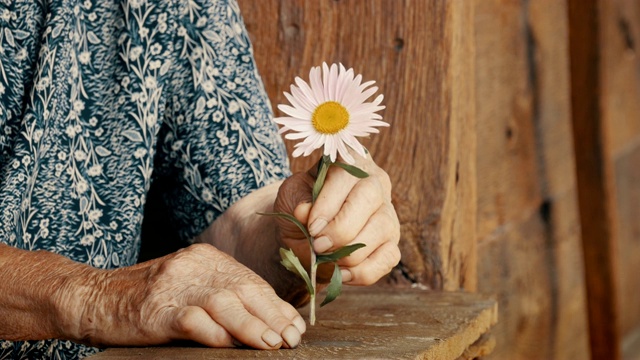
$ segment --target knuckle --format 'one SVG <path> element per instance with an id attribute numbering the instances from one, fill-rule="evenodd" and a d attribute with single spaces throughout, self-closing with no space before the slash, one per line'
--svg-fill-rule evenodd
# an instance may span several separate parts
<path id="1" fill-rule="evenodd" d="M 361 284 L 366 286 L 373 285 L 380 278 L 372 271 L 367 271 L 365 272 L 360 272 L 357 277 L 358 282 Z"/>
<path id="2" fill-rule="evenodd" d="M 389 192 L 392 188 L 392 184 L 390 176 L 385 171 L 381 170 L 379 173 L 379 178 L 384 189 L 388 190 Z"/>
<path id="3" fill-rule="evenodd" d="M 372 207 L 381 203 L 383 198 L 381 189 L 381 185 L 379 179 L 375 178 L 371 178 L 371 179 L 363 181 L 359 184 L 360 190 L 365 196 L 362 196 L 362 201 L 364 205 L 368 205 Z"/>
<path id="4" fill-rule="evenodd" d="M 180 276 L 186 273 L 186 269 L 182 264 L 182 260 L 180 254 L 177 254 L 175 257 L 168 259 L 160 264 L 158 267 L 157 276 L 163 279 L 168 277 Z"/>
<path id="5" fill-rule="evenodd" d="M 287 326 L 293 325 L 291 321 L 278 311 L 273 310 L 266 314 L 264 318 L 267 325 L 274 330 L 279 333 L 283 331 Z"/>
<path id="6" fill-rule="evenodd" d="M 334 246 L 338 246 L 343 245 L 348 243 L 355 238 L 357 234 L 357 230 L 352 226 L 350 226 L 350 222 L 347 215 L 353 212 L 347 209 L 343 211 L 334 218 L 332 230 L 329 235 L 327 234 L 334 244 Z"/>
<path id="7" fill-rule="evenodd" d="M 196 243 L 186 248 L 186 252 L 192 253 L 198 255 L 206 255 L 210 254 L 213 249 L 213 247 L 207 244 L 203 243 Z"/>
<path id="8" fill-rule="evenodd" d="M 399 248 L 400 247 L 394 246 L 393 249 L 392 253 L 390 254 L 389 271 L 394 267 L 400 263 L 401 259 L 401 252 Z"/>
<path id="9" fill-rule="evenodd" d="M 389 272 L 395 266 L 399 263 L 401 256 L 399 248 L 396 246 L 391 246 L 390 248 L 383 252 L 379 258 L 378 264 L 380 269 L 385 274 Z"/>
<path id="10" fill-rule="evenodd" d="M 361 251 L 365 249 L 359 249 L 359 250 L 339 260 L 339 264 L 348 267 L 354 267 L 358 265 L 366 259 L 367 255 L 364 251 Z"/>
<path id="11" fill-rule="evenodd" d="M 175 330 L 179 333 L 188 336 L 193 334 L 195 330 L 195 326 L 197 322 L 198 312 L 197 308 L 189 306 L 181 309 L 176 316 L 174 323 Z"/>
<path id="12" fill-rule="evenodd" d="M 235 311 L 240 303 L 240 301 L 235 292 L 227 289 L 220 289 L 207 295 L 205 301 L 206 306 L 214 312 L 222 314 Z"/>

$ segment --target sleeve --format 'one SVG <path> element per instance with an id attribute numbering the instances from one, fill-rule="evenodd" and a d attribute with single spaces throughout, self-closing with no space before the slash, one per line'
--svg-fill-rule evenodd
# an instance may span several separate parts
<path id="1" fill-rule="evenodd" d="M 231 205 L 254 190 L 290 175 L 286 150 L 272 118 L 272 110 L 261 80 L 257 72 L 250 42 L 235 1 L 197 0 L 183 3 L 190 8 L 179 11 L 175 32 L 175 53 L 170 81 L 167 85 L 167 100 L 163 125 L 158 136 L 155 170 L 162 184 L 164 201 L 169 211 L 170 220 L 182 240 L 189 240 L 203 231 Z"/>

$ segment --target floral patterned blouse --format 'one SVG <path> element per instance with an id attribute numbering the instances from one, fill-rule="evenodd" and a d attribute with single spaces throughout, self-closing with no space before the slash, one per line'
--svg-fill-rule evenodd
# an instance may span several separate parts
<path id="1" fill-rule="evenodd" d="M 143 212 L 150 188 L 160 188 L 159 197 L 179 238 L 187 241 L 202 231 L 230 205 L 253 190 L 289 175 L 285 149 L 272 120 L 272 112 L 253 59 L 252 50 L 236 1 L 229 0 L 0 0 L 0 242 L 26 250 L 44 249 L 99 268 L 117 268 L 137 263 Z M 81 358 L 98 350 L 63 340 L 14 342 L 0 340 L 0 359 Z"/>

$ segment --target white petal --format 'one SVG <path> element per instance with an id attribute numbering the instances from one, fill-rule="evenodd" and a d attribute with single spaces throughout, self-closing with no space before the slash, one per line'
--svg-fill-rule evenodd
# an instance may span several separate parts
<path id="1" fill-rule="evenodd" d="M 330 157 L 331 161 L 335 162 L 337 155 L 337 143 L 334 135 L 329 135 L 331 136 L 327 136 L 325 141 L 324 148 L 324 155 L 326 155 Z"/>
<path id="2" fill-rule="evenodd" d="M 327 85 L 329 94 L 329 98 L 327 99 L 333 100 L 337 100 L 336 96 L 336 92 L 338 84 L 338 67 L 336 64 L 332 64 L 330 68 L 329 79 L 329 81 Z"/>
<path id="3" fill-rule="evenodd" d="M 295 117 L 301 119 L 310 119 L 312 114 L 310 112 L 303 109 L 296 108 L 286 105 L 282 104 L 278 104 L 278 109 L 290 116 Z"/>
<path id="4" fill-rule="evenodd" d="M 347 109 L 351 109 L 363 103 L 377 91 L 378 89 L 377 87 L 373 87 L 371 88 L 366 90 L 350 99 L 350 102 L 344 104 Z"/>
<path id="5" fill-rule="evenodd" d="M 388 127 L 391 125 L 388 123 L 383 121 L 377 120 L 370 120 L 368 124 L 368 126 L 383 127 Z"/>
<path id="6" fill-rule="evenodd" d="M 350 128 L 344 130 L 346 131 L 353 136 L 362 137 L 367 137 L 371 132 L 372 131 L 368 131 L 367 128 Z"/>
<path id="7" fill-rule="evenodd" d="M 323 146 L 326 139 L 327 135 L 323 134 L 319 136 L 316 136 L 316 140 L 313 142 L 311 144 L 307 150 L 304 155 L 306 156 L 310 155 L 313 151 Z"/>
<path id="8" fill-rule="evenodd" d="M 310 72 L 310 81 L 312 90 L 315 97 L 318 103 L 318 105 L 324 103 L 326 100 L 323 93 L 323 84 L 321 78 L 321 72 L 320 67 L 313 67 Z"/>
<path id="9" fill-rule="evenodd" d="M 350 147 L 355 150 L 358 154 L 364 158 L 366 157 L 366 155 L 365 148 L 361 145 L 357 139 L 348 132 L 343 132 L 341 135 L 341 139 Z"/>
<path id="10" fill-rule="evenodd" d="M 289 102 L 289 103 L 293 105 L 294 108 L 301 109 L 306 111 L 313 112 L 314 107 L 310 106 L 302 101 L 299 101 L 299 99 L 286 92 L 283 92 L 283 93 Z M 300 100 L 304 100 L 304 96 L 303 98 L 300 98 Z"/>
<path id="11" fill-rule="evenodd" d="M 354 73 L 353 69 L 345 70 L 341 63 L 341 69 L 342 71 L 338 79 L 338 82 L 336 94 L 336 100 L 340 103 L 344 103 L 344 99 L 345 95 L 348 91 L 353 82 Z"/>
<path id="12" fill-rule="evenodd" d="M 304 121 L 306 122 L 291 123 L 284 125 L 288 128 L 292 130 L 297 132 L 306 131 L 315 131 L 315 130 L 311 124 L 310 125 L 308 121 Z"/>
<path id="13" fill-rule="evenodd" d="M 300 147 L 295 149 L 294 150 L 292 154 L 293 157 L 298 157 L 303 154 L 304 150 L 304 148 Z"/>
<path id="14" fill-rule="evenodd" d="M 342 158 L 349 164 L 354 164 L 355 162 L 354 158 L 353 157 L 349 152 L 342 139 L 339 139 L 337 143 L 338 147 L 338 150 Z"/>
<path id="15" fill-rule="evenodd" d="M 313 131 L 302 131 L 300 132 L 290 133 L 285 135 L 285 138 L 291 140 L 296 140 L 306 138 L 314 133 Z"/>
<path id="16" fill-rule="evenodd" d="M 304 107 L 311 112 L 315 111 L 316 106 L 317 108 L 316 100 L 307 96 L 297 87 L 293 85 L 291 87 L 291 94 L 294 98 L 302 104 L 307 106 Z"/>
<path id="17" fill-rule="evenodd" d="M 361 84 L 359 87 L 360 92 L 364 91 L 365 89 L 374 84 L 375 84 L 375 81 L 372 80 Z"/>
<path id="18" fill-rule="evenodd" d="M 345 103 L 349 102 L 361 92 L 359 88 L 362 77 L 359 73 L 348 86 L 343 97 L 343 103 Z"/>
<path id="19" fill-rule="evenodd" d="M 290 123 L 294 123 L 305 122 L 309 123 L 310 121 L 311 120 L 296 118 L 298 117 L 276 117 L 272 120 L 278 124 L 287 126 Z"/>
<path id="20" fill-rule="evenodd" d="M 313 92 L 309 86 L 304 80 L 299 77 L 295 77 L 295 81 L 302 93 L 313 103 L 313 99 L 315 99 Z"/>
<path id="21" fill-rule="evenodd" d="M 310 155 L 313 151 L 323 146 L 325 142 L 326 135 L 317 133 L 314 133 L 302 142 L 295 145 L 296 148 L 301 148 L 304 150 L 303 155 L 306 156 Z"/>
<path id="22" fill-rule="evenodd" d="M 331 100 L 331 98 L 329 95 L 329 91 L 328 87 L 329 81 L 329 75 L 330 71 L 328 66 L 327 64 L 323 62 L 322 68 L 323 78 L 323 85 L 324 83 L 323 89 L 324 99 L 327 101 Z"/>
<path id="23" fill-rule="evenodd" d="M 349 109 L 349 112 L 350 116 L 354 117 L 367 114 L 374 114 L 375 112 L 383 110 L 386 106 L 377 106 L 371 103 L 364 103 Z"/>

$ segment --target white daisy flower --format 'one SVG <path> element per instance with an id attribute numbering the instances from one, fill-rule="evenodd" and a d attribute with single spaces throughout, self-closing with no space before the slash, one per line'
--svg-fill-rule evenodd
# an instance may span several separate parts
<path id="1" fill-rule="evenodd" d="M 294 140 L 305 139 L 295 145 L 294 158 L 302 155 L 307 156 L 317 149 L 324 146 L 324 154 L 330 157 L 331 161 L 335 162 L 338 152 L 348 164 L 353 164 L 355 160 L 348 151 L 348 146 L 365 158 L 366 151 L 356 138 L 379 132 L 376 127 L 389 126 L 377 112 L 386 107 L 381 105 L 384 95 L 379 95 L 371 102 L 365 102 L 378 90 L 373 81 L 362 83 L 362 75 L 355 76 L 353 69 L 346 69 L 342 64 L 329 66 L 323 62 L 322 69 L 318 67 L 311 68 L 309 76 L 310 84 L 298 77 L 294 80 L 297 85 L 291 85 L 291 93 L 284 93 L 292 106 L 280 104 L 277 108 L 290 116 L 274 118 L 274 121 L 283 126 L 279 133 L 293 132 L 286 134 L 285 138 Z"/>

